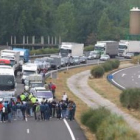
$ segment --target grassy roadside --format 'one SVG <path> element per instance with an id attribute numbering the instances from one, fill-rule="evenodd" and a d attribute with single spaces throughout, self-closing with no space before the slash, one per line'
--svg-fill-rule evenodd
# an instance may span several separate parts
<path id="1" fill-rule="evenodd" d="M 89 109 L 87 105 L 83 102 L 76 96 L 71 92 L 67 86 L 67 78 L 71 77 L 71 76 L 81 72 L 87 70 L 91 69 L 93 66 L 87 66 L 89 67 L 84 67 L 68 70 L 67 72 L 65 71 L 58 73 L 58 78 L 56 79 L 48 79 L 47 82 L 50 82 L 51 81 L 55 83 L 57 87 L 56 94 L 56 95 L 58 99 L 62 99 L 63 92 L 65 91 L 67 94 L 69 99 L 75 101 L 75 102 L 77 106 L 76 114 L 76 118 L 77 122 L 81 125 L 80 126 L 84 131 L 87 138 L 87 140 L 96 140 L 95 135 L 92 135 L 94 134 L 90 132 L 90 130 L 83 125 L 81 124 L 80 119 L 81 113 Z"/>
<path id="2" fill-rule="evenodd" d="M 94 79 L 89 79 L 88 82 L 89 86 L 93 89 L 98 93 L 104 97 L 105 98 L 116 104 L 120 109 L 130 114 L 136 118 L 140 120 L 140 114 L 139 110 L 135 110 L 133 109 L 129 110 L 123 107 L 122 106 L 119 99 L 120 99 L 120 96 L 121 90 L 120 90 L 114 86 L 110 83 L 108 82 L 107 78 L 106 78 L 109 73 L 106 73 L 103 77 L 103 78 L 96 79 L 92 78 Z M 120 68 L 124 68 L 129 66 L 130 65 L 132 64 L 129 62 L 122 62 L 120 66 Z"/>

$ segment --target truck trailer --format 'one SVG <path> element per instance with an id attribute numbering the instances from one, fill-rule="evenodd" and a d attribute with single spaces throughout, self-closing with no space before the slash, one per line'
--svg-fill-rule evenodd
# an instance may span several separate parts
<path id="1" fill-rule="evenodd" d="M 69 56 L 67 57 L 74 56 L 83 56 L 84 44 L 75 43 L 69 42 L 62 42 L 62 44 L 60 46 L 60 52 L 59 52 L 62 57 L 66 57 Z"/>
<path id="2" fill-rule="evenodd" d="M 103 54 L 108 55 L 113 58 L 113 57 L 118 56 L 118 49 L 119 43 L 116 41 L 99 41 L 95 44 L 94 51 L 98 51 L 101 55 Z"/>
<path id="3" fill-rule="evenodd" d="M 19 61 L 20 57 L 20 53 L 12 50 L 8 50 L 4 49 L 6 50 L 1 50 L 1 58 L 5 59 L 9 59 L 11 63 L 11 65 L 13 68 L 15 73 L 18 73 L 16 72 L 20 70 L 20 65 Z"/>

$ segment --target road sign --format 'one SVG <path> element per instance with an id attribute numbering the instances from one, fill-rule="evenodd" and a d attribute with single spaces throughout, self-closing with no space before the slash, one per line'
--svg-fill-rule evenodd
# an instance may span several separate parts
<path id="1" fill-rule="evenodd" d="M 112 80 L 113 79 L 113 75 L 111 74 L 109 74 L 108 77 L 108 79 Z"/>

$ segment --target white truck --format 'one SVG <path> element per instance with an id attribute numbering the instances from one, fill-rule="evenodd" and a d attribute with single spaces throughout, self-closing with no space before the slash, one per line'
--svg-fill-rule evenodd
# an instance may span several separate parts
<path id="1" fill-rule="evenodd" d="M 21 78 L 23 85 L 24 83 L 25 78 L 32 74 L 37 74 L 38 73 L 38 69 L 36 64 L 30 63 L 25 63 L 24 65 L 23 63 L 22 70 L 22 78 Z"/>
<path id="2" fill-rule="evenodd" d="M 123 57 L 127 56 L 128 53 L 134 53 L 132 54 L 136 55 L 140 54 L 140 41 L 135 41 L 129 40 L 131 41 L 125 40 L 120 40 L 119 45 L 119 47 L 118 51 L 119 51 L 118 55 L 121 56 L 125 56 Z"/>
<path id="3" fill-rule="evenodd" d="M 98 51 L 101 55 L 103 54 L 107 55 L 106 54 L 113 58 L 113 57 L 118 56 L 118 49 L 119 43 L 116 41 L 97 41 L 97 42 L 94 47 L 94 51 Z"/>
<path id="4" fill-rule="evenodd" d="M 29 75 L 29 76 L 25 78 L 24 82 L 25 84 L 25 89 L 26 91 L 30 91 L 32 89 L 36 87 L 44 87 L 43 79 L 41 74 L 33 74 Z"/>
<path id="5" fill-rule="evenodd" d="M 0 96 L 1 98 L 10 97 L 14 96 L 16 91 L 16 84 L 15 80 L 14 71 L 12 67 L 10 66 L 5 66 L 7 65 L 3 66 L 5 65 L 0 65 Z"/>
<path id="6" fill-rule="evenodd" d="M 20 68 L 20 62 L 19 64 L 20 56 L 20 52 L 17 52 L 12 50 L 8 50 L 4 49 L 6 50 L 1 50 L 1 58 L 8 59 L 10 60 L 11 64 L 11 65 L 13 68 L 15 73 L 17 73 L 18 70 L 19 72 Z"/>
<path id="7" fill-rule="evenodd" d="M 68 64 L 66 65 L 73 65 L 74 61 L 73 60 L 73 56 L 83 56 L 84 50 L 84 44 L 69 42 L 62 42 L 60 46 L 59 47 L 59 55 L 64 58 L 66 63 Z"/>
<path id="8" fill-rule="evenodd" d="M 68 57 L 73 56 L 83 56 L 84 46 L 84 44 L 75 43 L 69 42 L 62 42 L 62 44 L 60 46 L 60 55 L 63 57 L 65 57 L 70 56 Z"/>

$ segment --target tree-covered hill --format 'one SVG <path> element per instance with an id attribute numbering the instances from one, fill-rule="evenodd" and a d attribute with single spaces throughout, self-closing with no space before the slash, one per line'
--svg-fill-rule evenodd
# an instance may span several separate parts
<path id="1" fill-rule="evenodd" d="M 0 0 L 0 44 L 5 44 L 6 42 L 10 42 L 10 35 L 19 37 L 16 39 L 21 39 L 23 35 L 30 36 L 35 35 L 36 37 L 45 36 L 61 36 L 63 41 L 67 41 L 82 42 L 88 44 L 94 43 L 97 40 L 118 40 L 123 37 L 129 33 L 129 12 L 130 8 L 135 7 L 140 7 L 140 0 Z"/>

